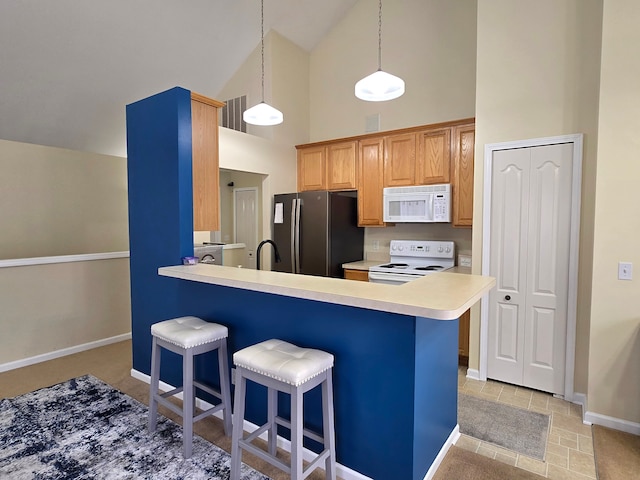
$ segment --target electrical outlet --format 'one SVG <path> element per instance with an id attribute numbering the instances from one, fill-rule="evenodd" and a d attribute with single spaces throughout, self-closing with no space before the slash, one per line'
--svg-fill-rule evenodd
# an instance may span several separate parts
<path id="1" fill-rule="evenodd" d="M 621 280 L 632 280 L 632 273 L 633 267 L 631 262 L 619 262 L 618 269 L 618 279 Z"/>
<path id="2" fill-rule="evenodd" d="M 373 243 L 373 249 L 374 251 L 378 251 L 380 246 L 378 240 L 374 240 Z"/>

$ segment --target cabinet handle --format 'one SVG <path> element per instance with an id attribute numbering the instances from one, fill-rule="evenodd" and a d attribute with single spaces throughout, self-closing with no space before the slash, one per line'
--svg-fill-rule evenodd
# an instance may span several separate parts
<path id="1" fill-rule="evenodd" d="M 504 297 L 506 301 L 512 300 L 511 299 L 510 295 L 507 295 Z"/>

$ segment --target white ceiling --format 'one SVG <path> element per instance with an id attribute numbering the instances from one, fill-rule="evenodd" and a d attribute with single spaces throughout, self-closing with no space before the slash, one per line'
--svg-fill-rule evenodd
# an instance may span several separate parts
<path id="1" fill-rule="evenodd" d="M 2 0 L 0 6 L 0 139 L 125 156 L 125 105 L 177 85 L 214 97 L 260 42 L 260 0 Z M 265 34 L 271 27 L 309 52 L 358 0 L 265 0 Z"/>

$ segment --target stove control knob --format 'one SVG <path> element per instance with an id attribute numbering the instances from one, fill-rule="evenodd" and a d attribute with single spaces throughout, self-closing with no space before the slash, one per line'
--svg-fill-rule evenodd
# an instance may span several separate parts
<path id="1" fill-rule="evenodd" d="M 404 249 L 404 248 L 401 244 L 399 247 L 398 245 L 398 250 L 401 251 L 405 250 Z"/>
<path id="2" fill-rule="evenodd" d="M 438 252 L 441 253 L 443 252 L 443 248 L 441 245 L 438 249 Z"/>
<path id="3" fill-rule="evenodd" d="M 447 246 L 445 250 L 447 252 L 445 253 L 450 253 L 451 251 L 451 247 Z"/>
<path id="4" fill-rule="evenodd" d="M 392 245 L 391 248 L 392 251 L 395 251 L 397 247 L 394 245 Z"/>

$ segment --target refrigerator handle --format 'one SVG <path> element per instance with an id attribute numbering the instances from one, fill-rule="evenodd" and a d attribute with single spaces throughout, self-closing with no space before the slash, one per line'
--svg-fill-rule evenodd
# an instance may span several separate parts
<path id="1" fill-rule="evenodd" d="M 296 210 L 297 200 L 295 197 L 292 202 L 291 215 L 291 230 L 290 232 L 291 236 L 291 240 L 290 244 L 291 246 L 290 250 L 291 258 L 291 273 L 296 273 L 295 255 L 296 243 L 296 222 L 295 224 Z"/>
<path id="2" fill-rule="evenodd" d="M 300 224 L 301 204 L 301 200 L 297 198 L 296 203 L 295 234 L 295 268 L 294 273 L 301 273 L 300 260 Z"/>

